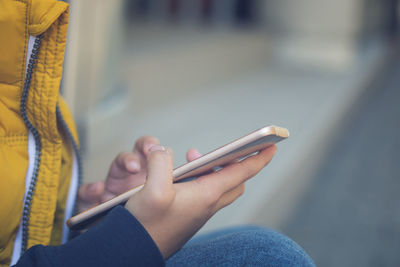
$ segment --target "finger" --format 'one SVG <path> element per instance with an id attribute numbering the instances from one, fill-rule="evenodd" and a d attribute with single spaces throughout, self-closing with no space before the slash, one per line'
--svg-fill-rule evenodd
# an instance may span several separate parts
<path id="1" fill-rule="evenodd" d="M 245 190 L 245 186 L 244 182 L 233 189 L 229 191 L 222 195 L 222 196 L 217 203 L 216 208 L 214 212 L 216 212 L 221 209 L 231 204 L 243 194 Z"/>
<path id="2" fill-rule="evenodd" d="M 217 172 L 204 176 L 198 178 L 199 182 L 206 183 L 205 187 L 213 187 L 218 189 L 223 193 L 227 192 L 231 190 L 239 185 L 243 183 L 255 175 L 269 163 L 272 159 L 276 151 L 276 147 L 277 146 L 273 145 L 259 152 L 258 154 L 251 156 L 240 162 L 229 165 Z"/>
<path id="3" fill-rule="evenodd" d="M 123 152 L 118 155 L 111 166 L 105 183 L 105 194 L 103 197 L 103 201 L 108 200 L 114 197 L 118 194 L 121 194 L 129 189 L 145 182 L 145 174 L 144 174 L 146 166 L 145 162 L 142 162 L 140 158 L 137 153 L 131 152 Z"/>
<path id="4" fill-rule="evenodd" d="M 147 157 L 147 179 L 145 187 L 150 188 L 152 192 L 154 192 L 162 194 L 164 190 L 169 190 L 172 186 L 173 178 L 172 174 L 173 168 L 173 157 L 172 150 L 162 146 L 156 145 L 149 149 L 149 153 Z"/>
<path id="5" fill-rule="evenodd" d="M 135 173 L 139 172 L 141 168 L 141 164 L 139 156 L 136 153 L 132 152 L 123 152 L 119 154 L 118 154 L 114 161 L 115 162 L 115 166 L 112 165 L 110 172 L 110 175 L 114 177 L 123 177 L 126 173 L 127 172 L 131 173 Z"/>
<path id="6" fill-rule="evenodd" d="M 103 203 L 112 199 L 117 196 L 119 195 L 112 192 L 111 191 L 106 189 L 104 193 L 101 198 L 101 203 Z M 121 193 L 123 193 L 122 191 Z"/>
<path id="7" fill-rule="evenodd" d="M 160 143 L 158 139 L 154 137 L 150 136 L 142 136 L 137 140 L 135 144 L 134 151 L 137 151 L 147 156 L 149 148 L 155 145 L 159 145 Z"/>
<path id="8" fill-rule="evenodd" d="M 193 149 L 189 149 L 186 154 L 186 158 L 188 162 L 192 161 L 202 156 L 202 155 L 198 150 L 191 148 Z"/>
<path id="9" fill-rule="evenodd" d="M 145 160 L 141 157 L 135 152 L 123 152 L 118 155 L 113 162 L 110 168 L 107 178 L 105 182 L 105 193 L 101 201 L 106 201 L 127 190 L 145 182 L 145 177 L 146 165 Z"/>
<path id="10" fill-rule="evenodd" d="M 78 191 L 78 198 L 82 201 L 95 204 L 101 202 L 102 194 L 103 196 L 105 186 L 103 181 L 98 181 L 100 182 L 89 183 L 91 184 L 85 184 L 81 186 L 80 187 Z"/>

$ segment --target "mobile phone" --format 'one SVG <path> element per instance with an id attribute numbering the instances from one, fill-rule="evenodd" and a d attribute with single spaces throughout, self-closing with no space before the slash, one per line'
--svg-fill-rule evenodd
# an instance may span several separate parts
<path id="1" fill-rule="evenodd" d="M 252 155 L 269 146 L 289 137 L 289 130 L 276 126 L 267 126 L 250 133 L 210 152 L 190 162 L 184 164 L 174 169 L 173 172 L 174 182 L 180 181 L 186 178 L 195 177 L 211 171 L 216 168 L 220 168 L 232 162 L 240 161 Z M 117 205 L 124 204 L 129 198 L 142 189 L 143 185 L 140 185 L 121 194 L 112 199 L 87 210 L 70 218 L 67 222 L 68 227 L 73 230 L 78 230 L 86 228 L 103 216 L 110 210 Z"/>

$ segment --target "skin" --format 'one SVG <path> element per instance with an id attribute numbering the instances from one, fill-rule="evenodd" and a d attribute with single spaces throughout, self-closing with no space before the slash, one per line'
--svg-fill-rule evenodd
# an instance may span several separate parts
<path id="1" fill-rule="evenodd" d="M 171 149 L 160 145 L 158 140 L 153 137 L 146 136 L 138 139 L 132 152 L 124 152 L 119 154 L 112 163 L 106 180 L 81 186 L 78 193 L 78 206 L 81 211 L 101 203 L 133 187 L 145 183 L 143 189 L 129 199 L 125 206 L 146 229 L 157 245 L 165 259 L 169 257 L 183 246 L 217 211 L 230 204 L 244 193 L 244 183 L 255 175 L 271 161 L 276 151 L 276 145 L 271 146 L 240 162 L 233 163 L 216 172 L 204 175 L 188 182 L 173 184 L 173 153 Z M 187 160 L 191 161 L 202 155 L 196 149 L 190 149 L 186 155 Z"/>

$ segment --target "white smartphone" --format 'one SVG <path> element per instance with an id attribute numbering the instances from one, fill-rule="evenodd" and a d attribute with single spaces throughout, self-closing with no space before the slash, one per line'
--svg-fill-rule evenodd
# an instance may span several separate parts
<path id="1" fill-rule="evenodd" d="M 186 178 L 195 177 L 214 170 L 232 162 L 241 160 L 252 155 L 269 146 L 289 137 L 289 133 L 287 129 L 275 126 L 267 126 L 252 132 L 210 152 L 192 161 L 175 168 L 173 171 L 174 183 Z M 86 228 L 103 216 L 110 210 L 117 205 L 124 204 L 129 198 L 142 189 L 143 185 L 140 185 L 112 199 L 87 210 L 70 218 L 67 222 L 68 227 L 73 230 L 78 230 Z"/>

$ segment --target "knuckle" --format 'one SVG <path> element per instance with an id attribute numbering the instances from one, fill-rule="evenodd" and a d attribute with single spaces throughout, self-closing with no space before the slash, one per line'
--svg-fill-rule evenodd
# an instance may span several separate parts
<path id="1" fill-rule="evenodd" d="M 124 152 L 121 152 L 117 154 L 114 159 L 114 162 L 118 162 L 116 163 L 120 162 L 123 157 Z"/>
<path id="2" fill-rule="evenodd" d="M 239 186 L 238 194 L 237 197 L 239 197 L 243 195 L 245 191 L 245 185 L 243 184 Z"/>
<path id="3" fill-rule="evenodd" d="M 246 180 L 252 177 L 253 175 L 254 177 L 255 172 L 254 174 L 254 169 L 250 166 L 245 166 L 242 171 L 242 175 Z"/>
<path id="4" fill-rule="evenodd" d="M 212 209 L 217 203 L 221 196 L 220 192 L 218 190 L 211 188 L 209 188 L 204 191 L 205 192 L 204 196 L 205 198 L 204 202 L 206 205 L 208 209 Z"/>
<path id="5" fill-rule="evenodd" d="M 164 197 L 158 190 L 152 190 L 150 196 L 149 194 L 149 198 L 152 204 L 156 206 L 162 206 L 164 203 L 165 202 Z"/>
<path id="6" fill-rule="evenodd" d="M 259 167 L 257 164 L 247 164 L 243 166 L 243 175 L 246 180 L 252 177 L 257 174 L 260 168 Z"/>
<path id="7" fill-rule="evenodd" d="M 118 164 L 120 165 L 123 164 L 124 160 L 129 154 L 128 152 L 121 152 L 116 155 L 118 156 L 116 156 L 114 161 Z"/>
<path id="8" fill-rule="evenodd" d="M 234 198 L 232 198 L 227 201 L 224 203 L 223 203 L 222 207 L 225 207 L 230 205 L 239 197 L 237 196 Z"/>
<path id="9" fill-rule="evenodd" d="M 169 206 L 171 205 L 175 196 L 173 193 L 174 192 L 166 192 L 159 190 L 155 190 L 153 189 L 150 193 L 149 191 L 148 199 L 148 203 L 152 208 L 161 209 L 159 210 L 165 209 Z"/>

